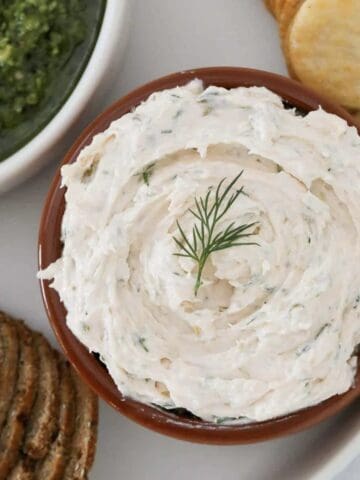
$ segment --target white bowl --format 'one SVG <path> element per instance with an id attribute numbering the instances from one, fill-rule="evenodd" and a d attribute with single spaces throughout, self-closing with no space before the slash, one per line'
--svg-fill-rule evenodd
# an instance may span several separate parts
<path id="1" fill-rule="evenodd" d="M 130 4 L 129 0 L 107 0 L 103 20 L 95 46 L 90 58 L 79 81 L 71 94 L 59 111 L 41 131 L 22 148 L 0 163 L 0 193 L 3 193 L 36 173 L 46 162 L 50 160 L 65 146 L 61 144 L 70 129 L 88 104 L 93 102 L 95 97 L 102 93 L 109 82 L 114 69 L 118 68 L 125 48 L 129 26 L 129 16 Z"/>

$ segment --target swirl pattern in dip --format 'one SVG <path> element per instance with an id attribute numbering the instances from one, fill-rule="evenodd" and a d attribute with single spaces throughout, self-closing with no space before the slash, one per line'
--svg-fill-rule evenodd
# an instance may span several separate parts
<path id="1" fill-rule="evenodd" d="M 186 86 L 155 93 L 135 110 L 116 121 L 81 152 L 76 162 L 62 168 L 63 184 L 67 187 L 65 212 L 62 225 L 63 252 L 61 258 L 39 275 L 51 279 L 67 309 L 67 322 L 72 331 L 91 351 L 98 352 L 121 392 L 138 400 L 168 408 L 185 408 L 201 418 L 212 421 L 256 421 L 265 420 L 316 404 L 351 387 L 357 366 L 355 351 L 360 339 L 360 139 L 356 131 L 339 118 L 319 110 L 302 117 L 284 107 L 280 98 L 264 88 L 203 88 L 200 81 L 193 81 Z M 244 186 L 244 192 L 221 221 L 220 229 L 232 223 L 260 222 L 257 233 L 253 238 L 259 245 L 234 247 L 211 254 L 202 277 L 203 282 L 196 297 L 193 292 L 197 266 L 191 259 L 174 256 L 178 249 L 172 237 L 178 234 L 177 219 L 189 235 L 195 220 L 188 210 L 194 206 L 194 198 L 202 196 L 223 178 L 232 179 L 243 170 L 239 183 Z"/>

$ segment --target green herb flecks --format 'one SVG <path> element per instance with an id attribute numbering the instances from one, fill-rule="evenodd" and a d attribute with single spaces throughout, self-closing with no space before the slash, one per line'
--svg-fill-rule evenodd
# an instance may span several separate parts
<path id="1" fill-rule="evenodd" d="M 153 173 L 155 165 L 155 163 L 152 163 L 148 165 L 138 174 L 136 175 L 140 176 L 146 185 L 149 186 L 149 180 Z"/>
<path id="2" fill-rule="evenodd" d="M 226 423 L 236 421 L 234 420 L 238 420 L 238 418 L 234 417 L 216 417 L 215 419 L 215 423 L 219 425 Z"/>
<path id="3" fill-rule="evenodd" d="M 143 349 L 144 351 L 148 353 L 149 351 L 149 350 L 146 344 L 146 339 L 143 337 L 139 337 L 138 341 L 140 345 Z"/>
<path id="4" fill-rule="evenodd" d="M 329 327 L 330 327 L 330 323 L 325 323 L 327 324 L 324 324 L 316 334 L 314 338 L 316 340 L 320 337 L 323 332 Z"/>
<path id="5" fill-rule="evenodd" d="M 360 295 L 357 295 L 355 299 L 355 302 L 353 306 L 353 309 L 357 309 L 360 303 Z"/>
<path id="6" fill-rule="evenodd" d="M 84 333 L 88 333 L 90 331 L 90 327 L 87 323 L 83 322 L 81 322 L 81 326 L 82 330 Z"/>
<path id="7" fill-rule="evenodd" d="M 177 119 L 178 118 L 183 114 L 183 110 L 179 109 L 180 110 L 177 110 L 173 117 L 173 119 Z"/>
<path id="8" fill-rule="evenodd" d="M 189 212 L 196 218 L 190 238 L 187 237 L 178 220 L 176 223 L 180 234 L 180 238 L 172 237 L 181 251 L 173 254 L 177 256 L 193 259 L 197 265 L 197 275 L 194 289 L 195 297 L 201 285 L 201 279 L 204 267 L 211 253 L 237 246 L 248 245 L 259 245 L 255 242 L 250 242 L 242 241 L 241 239 L 250 237 L 256 234 L 256 231 L 248 232 L 251 228 L 258 224 L 258 222 L 253 222 L 248 224 L 236 225 L 234 221 L 223 230 L 216 232 L 216 228 L 219 222 L 229 210 L 234 203 L 243 192 L 243 186 L 232 193 L 231 192 L 236 183 L 244 172 L 242 171 L 226 186 L 224 186 L 225 178 L 220 181 L 213 195 L 212 194 L 214 189 L 210 188 L 204 198 L 195 198 L 195 209 L 189 209 Z"/>
<path id="9" fill-rule="evenodd" d="M 95 158 L 92 162 L 86 169 L 83 173 L 81 180 L 84 183 L 86 183 L 90 181 L 96 172 L 99 162 L 99 158 Z"/>

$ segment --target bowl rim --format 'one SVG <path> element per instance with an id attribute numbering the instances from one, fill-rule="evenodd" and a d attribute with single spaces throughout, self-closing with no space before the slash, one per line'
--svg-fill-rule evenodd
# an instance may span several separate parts
<path id="1" fill-rule="evenodd" d="M 51 157 L 51 150 L 55 144 L 59 142 L 78 118 L 85 107 L 93 96 L 112 62 L 112 55 L 119 49 L 118 42 L 119 37 L 123 35 L 123 31 L 127 20 L 128 0 L 105 0 L 105 7 L 101 24 L 95 44 L 83 71 L 74 88 L 59 110 L 37 134 L 18 150 L 0 162 L 0 193 L 7 191 L 27 178 L 38 170 L 45 161 L 44 155 Z"/>
<path id="2" fill-rule="evenodd" d="M 242 425 L 222 425 L 185 418 L 163 410 L 155 406 L 144 404 L 129 398 L 123 397 L 103 365 L 77 339 L 66 325 L 66 311 L 56 291 L 50 287 L 50 281 L 39 280 L 44 304 L 50 323 L 61 346 L 68 358 L 82 378 L 96 393 L 117 410 L 129 418 L 142 425 L 157 432 L 179 439 L 200 443 L 229 445 L 250 443 L 268 440 L 300 431 L 316 424 L 339 412 L 345 407 L 360 397 L 360 367 L 358 370 L 353 387 L 343 394 L 334 396 L 317 405 L 270 420 Z M 299 83 L 282 76 L 265 71 L 236 67 L 209 67 L 178 72 L 157 79 L 137 88 L 117 101 L 96 118 L 81 134 L 65 156 L 55 175 L 47 195 L 40 223 L 38 251 L 39 269 L 43 269 L 59 257 L 61 251 L 60 228 L 65 205 L 65 189 L 61 187 L 60 169 L 62 165 L 74 161 L 83 147 L 90 143 L 94 135 L 105 130 L 113 120 L 128 112 L 155 91 L 182 85 L 195 78 L 199 78 L 207 85 L 213 84 L 229 88 L 239 86 L 265 86 L 279 95 L 290 104 L 307 111 L 311 111 L 321 106 L 324 110 L 338 115 L 360 131 L 360 126 L 352 116 L 341 107 L 331 102 Z"/>

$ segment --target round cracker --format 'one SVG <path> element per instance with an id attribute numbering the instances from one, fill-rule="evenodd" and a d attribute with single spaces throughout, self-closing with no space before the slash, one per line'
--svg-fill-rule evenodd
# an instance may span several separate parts
<path id="1" fill-rule="evenodd" d="M 7 479 L 8 480 L 34 480 L 34 476 L 33 463 L 31 459 L 27 458 L 21 458 L 18 462 L 14 469 L 11 472 Z"/>
<path id="2" fill-rule="evenodd" d="M 280 38 L 288 69 L 292 77 L 293 72 L 291 66 L 289 59 L 288 50 L 288 32 L 297 12 L 304 2 L 304 0 L 285 0 L 278 14 L 279 30 Z"/>
<path id="3" fill-rule="evenodd" d="M 297 12 L 305 0 L 284 0 L 279 8 L 278 12 L 278 16 L 280 36 L 283 39 L 286 34 L 287 30 L 295 16 Z"/>
<path id="4" fill-rule="evenodd" d="M 19 350 L 17 328 L 9 322 L 5 314 L 0 311 L 0 431 L 2 430 L 15 389 L 17 377 L 18 353 Z"/>
<path id="5" fill-rule="evenodd" d="M 275 0 L 274 9 L 275 16 L 279 21 L 279 17 L 284 6 L 285 6 L 286 0 Z"/>
<path id="6" fill-rule="evenodd" d="M 76 389 L 76 426 L 72 441 L 69 460 L 64 473 L 63 480 L 85 480 L 90 469 L 93 463 L 96 449 L 97 430 L 98 418 L 98 399 L 87 385 L 86 386 L 72 368 L 71 373 L 72 379 Z"/>
<path id="7" fill-rule="evenodd" d="M 21 445 L 28 416 L 30 412 L 35 398 L 37 386 L 38 356 L 34 347 L 32 334 L 28 328 L 20 322 L 13 322 L 16 326 L 19 340 L 20 352 L 18 364 L 18 373 L 15 393 L 13 396 L 6 422 L 0 434 L 0 478 L 7 478 L 7 476 L 17 462 L 20 455 Z"/>
<path id="8" fill-rule="evenodd" d="M 76 402 L 74 385 L 71 376 L 69 364 L 61 359 L 60 354 L 56 353 L 60 375 L 59 394 L 60 400 L 59 405 L 58 432 L 50 447 L 48 454 L 43 460 L 37 463 L 36 470 L 36 480 L 59 480 L 63 479 L 64 471 L 71 448 L 71 441 L 74 432 L 76 415 Z"/>
<path id="9" fill-rule="evenodd" d="M 59 397 L 58 393 L 59 385 L 59 378 L 57 357 L 47 341 L 40 333 L 34 333 L 34 344 L 39 356 L 38 389 L 36 399 L 27 426 L 26 434 L 23 445 L 23 452 L 33 459 L 39 459 L 44 457 L 48 451 L 50 446 L 51 440 L 55 432 L 57 422 L 56 422 L 59 406 Z"/>
<path id="10" fill-rule="evenodd" d="M 297 13 L 289 31 L 287 45 L 290 63 L 296 75 L 302 82 L 334 100 L 351 109 L 360 109 L 360 0 L 306 0 Z"/>
<path id="11" fill-rule="evenodd" d="M 274 15 L 274 0 L 264 0 L 265 4 L 266 4 L 267 8 L 270 12 L 270 13 Z"/>
<path id="12" fill-rule="evenodd" d="M 291 78 L 298 80 L 298 77 L 292 66 L 289 53 L 289 33 L 298 11 L 303 4 L 305 0 L 286 0 L 284 6 L 279 16 L 279 31 L 282 49 L 284 54 L 285 59 L 288 71 Z"/>
<path id="13" fill-rule="evenodd" d="M 0 391 L 0 402 L 5 418 L 4 424 L 0 430 L 0 479 L 17 480 L 80 480 L 86 478 L 94 459 L 96 444 L 98 413 L 98 399 L 80 379 L 59 353 L 53 350 L 41 334 L 29 330 L 21 321 L 15 320 L 0 312 L 0 384 L 8 393 L 8 408 L 5 407 L 3 391 Z M 12 383 L 9 375 L 12 371 L 14 378 Z"/>

